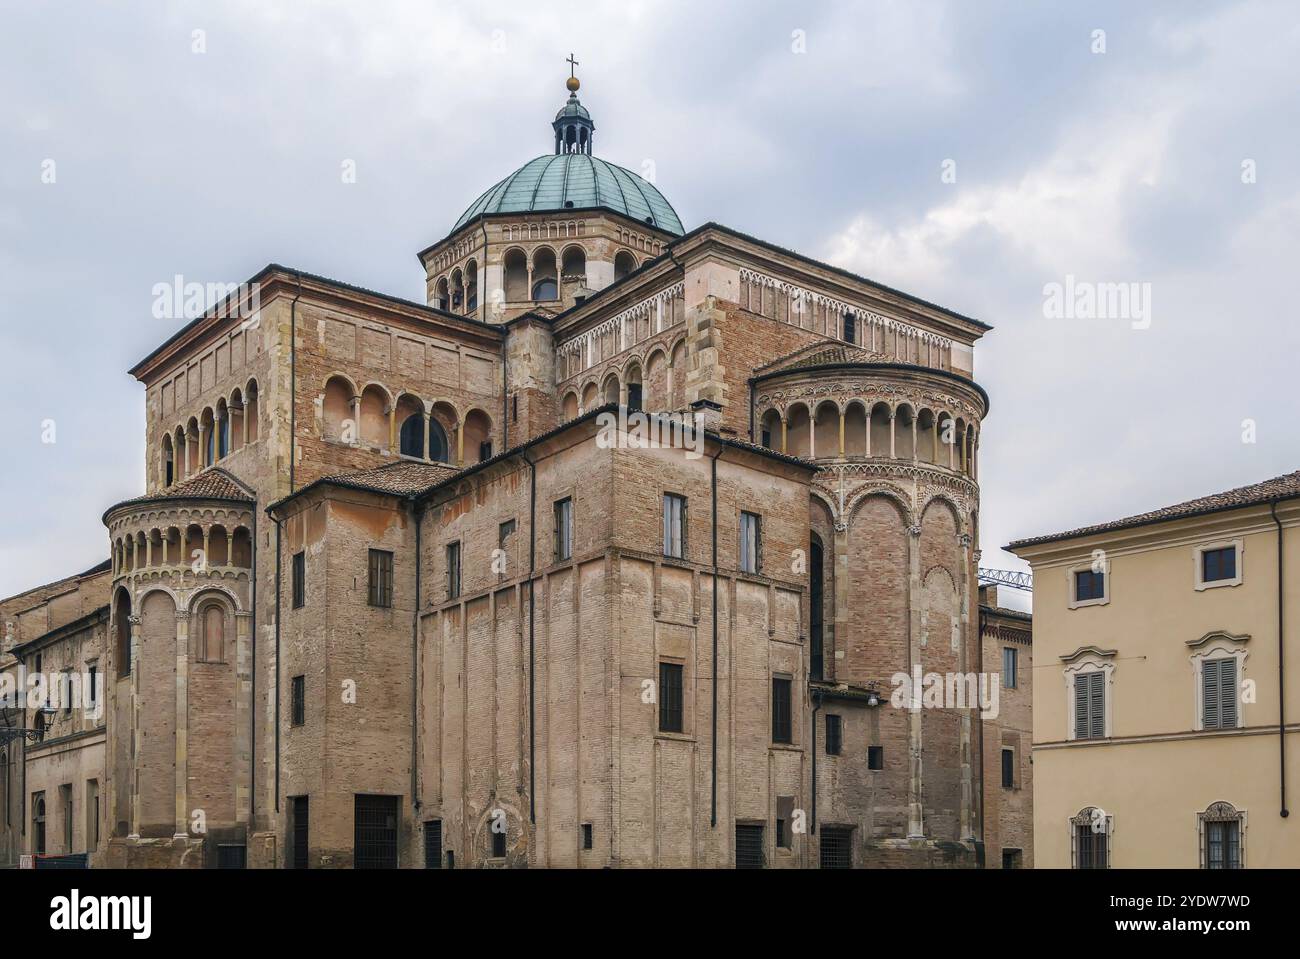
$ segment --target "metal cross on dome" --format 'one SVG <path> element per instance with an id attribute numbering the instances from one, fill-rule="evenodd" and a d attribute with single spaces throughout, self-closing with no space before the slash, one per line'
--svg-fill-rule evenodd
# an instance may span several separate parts
<path id="1" fill-rule="evenodd" d="M 571 69 L 571 78 L 576 77 L 575 70 L 576 65 L 580 64 L 575 59 L 572 51 L 569 57 L 566 62 L 570 63 Z"/>

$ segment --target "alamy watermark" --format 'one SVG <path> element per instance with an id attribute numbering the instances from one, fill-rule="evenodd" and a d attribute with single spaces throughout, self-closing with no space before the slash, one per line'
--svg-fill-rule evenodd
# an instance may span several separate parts
<path id="1" fill-rule="evenodd" d="M 168 320 L 191 320 L 203 315 L 211 303 L 211 314 L 218 318 L 234 318 L 244 320 L 247 325 L 255 325 L 260 311 L 260 284 L 253 282 L 234 283 L 186 281 L 182 274 L 176 274 L 170 282 L 158 282 L 152 288 L 152 314 L 154 318 Z"/>
<path id="2" fill-rule="evenodd" d="M 1043 314 L 1047 319 L 1120 319 L 1132 321 L 1132 329 L 1146 330 L 1151 324 L 1151 284 L 1147 282 L 1114 282 L 1102 283 L 1077 280 L 1073 274 L 1067 274 L 1063 283 L 1049 282 L 1043 286 Z"/>
<path id="3" fill-rule="evenodd" d="M 596 438 L 599 449 L 643 449 L 684 448 L 688 459 L 699 459 L 704 455 L 704 428 L 694 422 L 692 417 L 677 412 L 652 414 L 620 407 L 617 413 L 606 411 L 597 416 L 599 431 Z"/>

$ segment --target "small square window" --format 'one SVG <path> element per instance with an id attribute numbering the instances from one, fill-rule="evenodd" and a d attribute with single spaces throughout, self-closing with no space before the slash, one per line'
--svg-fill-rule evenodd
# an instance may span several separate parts
<path id="1" fill-rule="evenodd" d="M 883 770 L 883 747 L 878 745 L 873 745 L 868 747 L 868 769 L 875 771 Z"/>
<path id="2" fill-rule="evenodd" d="M 1202 552 L 1202 578 L 1205 583 L 1236 579 L 1236 550 L 1234 546 L 1215 549 L 1208 549 Z"/>
<path id="3" fill-rule="evenodd" d="M 1090 569 L 1075 571 L 1074 576 L 1076 603 L 1103 599 L 1105 595 L 1105 572 Z"/>

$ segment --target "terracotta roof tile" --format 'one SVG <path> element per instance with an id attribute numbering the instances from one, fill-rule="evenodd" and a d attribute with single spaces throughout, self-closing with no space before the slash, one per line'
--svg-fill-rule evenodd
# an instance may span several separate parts
<path id="1" fill-rule="evenodd" d="M 177 485 L 158 493 L 146 494 L 119 502 L 105 512 L 105 516 L 119 508 L 138 503 L 165 502 L 171 500 L 186 500 L 209 499 L 239 501 L 251 503 L 256 502 L 253 493 L 232 475 L 220 467 L 211 467 Z"/>
<path id="2" fill-rule="evenodd" d="M 1096 534 L 1109 531 L 1126 529 L 1165 521 L 1217 512 L 1230 509 L 1265 504 L 1271 500 L 1300 497 L 1300 470 L 1257 483 L 1116 520 L 1059 533 L 1023 539 L 1010 543 L 1007 548 L 1013 550 L 1020 547 Z"/>
<path id="3" fill-rule="evenodd" d="M 406 496 L 422 493 L 431 486 L 461 471 L 449 465 L 407 461 L 399 461 L 379 467 L 328 476 L 321 481 L 344 486 L 371 490 L 382 493 Z"/>
<path id="4" fill-rule="evenodd" d="M 792 370 L 833 364 L 854 363 L 878 363 L 888 360 L 885 355 L 839 341 L 828 339 L 802 347 L 771 362 L 756 368 L 755 373 L 769 374 L 779 370 Z"/>

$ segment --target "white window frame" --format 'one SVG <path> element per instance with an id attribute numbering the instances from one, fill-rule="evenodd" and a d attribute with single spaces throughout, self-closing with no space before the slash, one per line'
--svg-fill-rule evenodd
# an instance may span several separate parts
<path id="1" fill-rule="evenodd" d="M 1238 586 L 1243 582 L 1244 552 L 1244 544 L 1241 538 L 1227 540 L 1200 544 L 1192 548 L 1194 571 L 1195 590 L 1199 592 L 1207 589 Z M 1205 552 L 1234 547 L 1236 577 L 1229 579 L 1206 581 L 1203 576 L 1204 571 L 1203 556 Z"/>
<path id="2" fill-rule="evenodd" d="M 1092 559 L 1072 566 L 1066 569 L 1067 584 L 1068 608 L 1073 609 L 1105 605 L 1110 602 L 1110 594 L 1112 574 L 1111 564 L 1108 558 L 1102 561 L 1103 587 L 1103 596 L 1094 599 L 1080 600 L 1076 599 L 1076 585 L 1075 572 L 1093 571 L 1094 563 Z"/>
<path id="3" fill-rule="evenodd" d="M 1066 719 L 1066 741 L 1099 742 L 1112 737 L 1112 724 L 1114 677 L 1116 650 L 1104 650 L 1093 646 L 1083 647 L 1068 655 L 1061 657 L 1065 667 L 1063 671 L 1066 689 L 1065 715 Z M 1075 727 L 1075 680 L 1078 675 L 1099 671 L 1105 674 L 1104 728 L 1102 740 L 1091 737 L 1077 737 Z"/>
<path id="4" fill-rule="evenodd" d="M 1246 664 L 1249 654 L 1245 644 L 1249 641 L 1250 635 L 1236 635 L 1220 631 L 1213 631 L 1187 644 L 1191 650 L 1190 663 L 1192 670 L 1193 692 L 1193 730 L 1198 731 L 1222 731 L 1221 726 L 1207 730 L 1204 723 L 1203 676 L 1203 663 L 1209 659 L 1235 658 L 1238 688 L 1246 676 Z M 1236 728 L 1240 729 L 1246 726 L 1245 718 L 1246 704 L 1238 696 L 1236 713 L 1237 719 Z"/>
<path id="5" fill-rule="evenodd" d="M 1241 870 L 1247 868 L 1247 812 L 1231 803 L 1223 801 L 1216 801 L 1203 810 L 1196 813 L 1197 822 L 1199 869 L 1208 869 L 1208 849 L 1206 825 L 1207 817 L 1214 813 L 1212 821 L 1233 821 L 1223 815 L 1223 807 L 1229 807 L 1235 815 L 1239 830 L 1238 840 Z"/>

